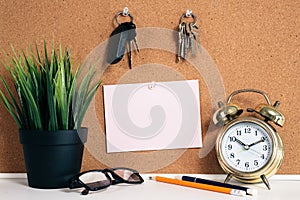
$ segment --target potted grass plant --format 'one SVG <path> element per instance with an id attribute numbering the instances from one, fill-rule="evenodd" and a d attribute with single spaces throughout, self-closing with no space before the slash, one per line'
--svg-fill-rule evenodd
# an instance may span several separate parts
<path id="1" fill-rule="evenodd" d="M 17 52 L 12 48 L 13 54 L 3 61 L 2 64 L 6 69 L 10 77 L 14 87 L 0 75 L 0 79 L 2 84 L 0 88 L 0 97 L 1 101 L 16 123 L 19 129 L 20 141 L 23 147 L 28 183 L 30 187 L 39 188 L 60 188 L 67 187 L 69 179 L 80 172 L 84 145 L 87 139 L 87 128 L 81 126 L 85 113 L 101 82 L 95 79 L 95 66 L 83 66 L 89 68 L 85 74 L 80 74 L 82 67 L 73 68 L 68 48 L 63 50 L 61 46 L 56 51 L 53 44 L 51 49 L 51 53 L 48 55 L 46 42 L 44 42 L 44 51 L 39 51 L 37 45 L 28 52 Z"/>

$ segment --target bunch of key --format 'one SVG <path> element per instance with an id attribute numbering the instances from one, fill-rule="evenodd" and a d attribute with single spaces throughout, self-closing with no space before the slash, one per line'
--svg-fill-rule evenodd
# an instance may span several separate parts
<path id="1" fill-rule="evenodd" d="M 202 50 L 200 42 L 199 37 L 200 34 L 199 29 L 196 24 L 197 20 L 196 16 L 193 14 L 191 10 L 187 10 L 186 14 L 182 15 L 178 28 L 178 48 L 177 59 L 178 63 L 181 59 L 186 59 L 189 52 L 191 52 L 193 56 L 194 55 L 196 50 L 194 49 L 198 49 L 201 53 Z M 193 17 L 193 22 L 183 22 L 183 18 Z"/>
<path id="2" fill-rule="evenodd" d="M 129 67 L 131 70 L 132 66 L 132 48 L 134 45 L 136 49 L 139 53 L 138 42 L 137 44 L 136 33 L 136 26 L 133 22 L 133 16 L 128 12 L 128 8 L 126 7 L 123 11 L 116 14 L 115 19 L 118 25 L 118 27 L 111 33 L 110 38 L 108 43 L 107 56 L 107 62 L 111 64 L 115 64 L 122 60 L 123 56 L 127 50 L 128 55 Z M 121 15 L 125 17 L 130 17 L 130 22 L 126 22 L 120 23 L 117 18 Z"/>

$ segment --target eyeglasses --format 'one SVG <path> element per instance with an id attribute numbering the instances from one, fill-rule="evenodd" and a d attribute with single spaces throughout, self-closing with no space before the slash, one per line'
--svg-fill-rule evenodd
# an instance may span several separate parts
<path id="1" fill-rule="evenodd" d="M 70 183 L 69 188 L 72 189 L 84 187 L 85 188 L 81 193 L 82 195 L 86 195 L 91 191 L 95 191 L 103 189 L 108 187 L 112 185 L 123 183 L 132 184 L 140 184 L 144 182 L 143 178 L 140 175 L 136 170 L 128 168 L 110 168 L 112 169 L 94 170 L 90 170 L 79 174 L 70 180 Z"/>

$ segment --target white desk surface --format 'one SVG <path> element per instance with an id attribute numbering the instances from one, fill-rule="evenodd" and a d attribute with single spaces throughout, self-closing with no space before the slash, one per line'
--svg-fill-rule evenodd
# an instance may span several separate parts
<path id="1" fill-rule="evenodd" d="M 0 199 L 7 200 L 48 200 L 83 199 L 101 200 L 105 199 L 136 200 L 134 199 L 153 200 L 158 200 L 162 199 L 169 200 L 197 200 L 201 199 L 208 200 L 261 200 L 278 200 L 287 199 L 292 200 L 300 199 L 299 191 L 300 189 L 300 175 L 275 175 L 269 180 L 272 188 L 269 192 L 263 184 L 247 185 L 246 186 L 258 189 L 258 194 L 255 196 L 238 197 L 236 196 L 219 193 L 174 185 L 147 180 L 150 174 L 144 174 L 145 182 L 140 185 L 115 185 L 110 187 L 103 191 L 93 192 L 86 196 L 81 195 L 80 193 L 82 189 L 71 190 L 67 188 L 63 189 L 52 189 L 48 190 L 40 189 L 34 189 L 27 186 L 26 174 L 0 174 Z M 201 175 L 190 175 L 213 180 L 224 180 L 225 176 L 223 175 Z M 166 174 L 160 176 L 170 177 L 174 177 L 174 175 Z M 233 180 L 231 183 L 237 184 Z"/>

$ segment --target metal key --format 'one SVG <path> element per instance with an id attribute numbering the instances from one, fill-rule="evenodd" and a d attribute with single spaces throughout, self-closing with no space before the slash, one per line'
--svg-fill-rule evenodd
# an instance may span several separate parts
<path id="1" fill-rule="evenodd" d="M 188 37 L 187 36 L 187 24 L 184 22 L 182 22 L 179 26 L 179 41 L 178 52 L 177 59 L 179 62 L 181 58 L 185 59 L 188 51 L 189 42 L 190 42 Z"/>
<path id="2" fill-rule="evenodd" d="M 199 29 L 196 24 L 192 24 L 191 27 L 191 31 L 192 37 L 196 43 L 199 51 L 202 52 L 202 49 L 201 44 L 199 38 L 200 33 Z"/>
<path id="3" fill-rule="evenodd" d="M 178 27 L 178 43 L 179 43 L 177 51 L 177 62 L 179 62 L 181 58 L 182 54 L 181 56 L 182 49 L 182 45 L 183 39 L 182 41 L 183 31 L 183 27 L 181 23 L 180 23 Z"/>
<path id="4" fill-rule="evenodd" d="M 186 22 L 186 27 L 185 25 L 186 31 L 186 38 L 187 42 L 186 47 L 186 52 L 188 52 L 191 48 L 192 43 L 191 36 L 192 35 L 191 31 L 191 27 L 189 22 Z"/>
<path id="5" fill-rule="evenodd" d="M 136 33 L 136 27 L 134 23 L 132 22 L 126 22 L 125 21 L 128 34 L 127 37 L 128 53 L 129 67 L 131 70 L 132 66 L 132 48 L 134 42 L 137 51 L 139 52 L 138 43 L 137 44 Z"/>
<path id="6" fill-rule="evenodd" d="M 186 26 L 185 22 L 183 22 L 179 24 L 178 29 L 178 48 L 177 57 L 177 61 L 178 63 L 181 59 L 185 59 L 186 55 Z"/>

